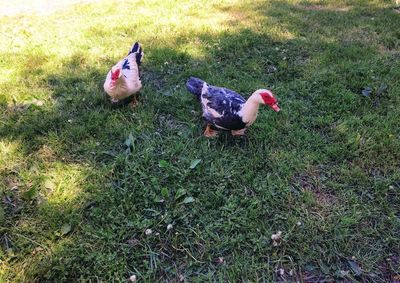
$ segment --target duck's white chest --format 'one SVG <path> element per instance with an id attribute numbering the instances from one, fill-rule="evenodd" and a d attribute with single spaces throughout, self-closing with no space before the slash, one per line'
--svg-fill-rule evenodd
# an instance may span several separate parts
<path id="1" fill-rule="evenodd" d="M 254 103 L 250 101 L 248 101 L 242 108 L 238 113 L 239 116 L 242 117 L 243 122 L 246 123 L 247 126 L 249 126 L 253 124 L 257 118 L 258 113 L 259 105 L 258 103 Z"/>

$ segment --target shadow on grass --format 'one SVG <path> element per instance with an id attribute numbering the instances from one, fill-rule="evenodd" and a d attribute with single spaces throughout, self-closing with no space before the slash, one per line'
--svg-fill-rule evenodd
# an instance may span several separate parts
<path id="1" fill-rule="evenodd" d="M 300 280 L 319 281 L 334 278 L 354 278 L 347 260 L 356 255 L 366 269 L 361 278 L 370 279 L 385 278 L 381 261 L 388 257 L 396 260 L 398 224 L 384 215 L 398 215 L 396 181 L 399 143 L 388 138 L 396 127 L 396 111 L 389 106 L 399 100 L 390 93 L 375 110 L 358 93 L 366 84 L 376 86 L 383 82 L 395 84 L 392 54 L 381 54 L 378 48 L 384 36 L 372 39 L 354 35 L 362 40 L 373 40 L 371 47 L 357 41 L 346 44 L 341 35 L 352 32 L 359 19 L 347 15 L 371 13 L 380 24 L 365 27 L 380 30 L 388 13 L 373 7 L 334 7 L 299 5 L 278 1 L 253 5 L 250 15 L 257 14 L 263 18 L 261 25 L 281 25 L 292 35 L 288 38 L 273 38 L 262 28 L 247 27 L 217 35 L 195 33 L 205 57 L 194 58 L 188 53 L 166 46 L 148 46 L 142 74 L 145 85 L 141 97 L 141 105 L 134 111 L 124 108 L 112 109 L 102 91 L 104 75 L 115 58 L 103 60 L 98 68 L 91 66 L 83 53 L 63 60 L 59 69 L 48 73 L 40 67 L 49 58 L 42 54 L 23 62 L 21 75 L 27 78 L 26 85 L 37 76 L 43 77 L 36 88 L 50 92 L 53 98 L 42 105 L 3 108 L 0 138 L 7 143 L 15 143 L 21 158 L 1 171 L 6 225 L 1 230 L 7 268 L 16 264 L 20 271 L 18 280 L 26 281 L 121 280 L 134 272 L 149 281 L 179 281 L 181 276 L 196 280 Z M 225 136 L 210 141 L 201 137 L 202 129 L 200 107 L 185 89 L 184 83 L 190 75 L 200 76 L 211 84 L 229 87 L 248 96 L 255 88 L 268 87 L 273 89 L 281 100 L 283 110 L 280 116 L 262 109 L 257 123 L 251 128 L 248 144 Z M 254 25 L 244 11 L 226 6 L 223 10 L 233 14 L 232 24 L 240 26 L 245 19 Z M 274 248 L 270 242 L 270 235 L 280 229 L 286 234 L 283 244 Z M 193 40 L 180 38 L 168 42 L 173 46 Z M 381 169 L 376 180 L 370 177 L 377 164 Z M 189 167 L 196 158 L 202 160 L 194 170 Z M 377 117 L 384 120 L 386 130 L 378 127 Z M 389 39 L 386 49 L 399 49 Z M 154 232 L 147 236 L 143 232 L 150 227 Z M 377 143 L 383 131 L 388 136 Z M 287 273 L 282 276 L 277 273 L 281 268 Z M 167 224 L 172 224 L 174 228 L 167 231 Z M 371 187 L 365 195 L 359 192 Z M 299 221 L 303 223 L 301 228 L 296 228 Z"/>

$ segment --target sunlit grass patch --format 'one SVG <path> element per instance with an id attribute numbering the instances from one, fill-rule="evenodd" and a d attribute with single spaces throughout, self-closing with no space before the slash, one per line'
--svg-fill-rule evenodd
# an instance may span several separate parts
<path id="1" fill-rule="evenodd" d="M 21 151 L 20 143 L 16 142 L 9 141 L 3 140 L 5 141 L 0 141 L 0 171 L 11 170 L 14 165 L 19 161 L 21 161 L 23 154 Z"/>
<path id="2" fill-rule="evenodd" d="M 46 168 L 43 178 L 41 186 L 42 187 L 41 196 L 45 202 L 44 207 L 58 207 L 61 211 L 65 208 L 69 207 L 70 208 L 78 205 L 78 207 L 86 201 L 85 196 L 84 198 L 85 192 L 81 190 L 85 185 L 86 179 L 86 175 L 83 168 L 78 165 L 67 165 L 60 163 L 53 163 L 50 167 Z"/>
<path id="3" fill-rule="evenodd" d="M 3 234 L 2 242 L 6 255 L 13 257 L 24 251 L 30 256 L 25 260 L 12 265 L 9 261 L 3 262 L 0 268 L 4 274 L 14 273 L 15 279 L 23 281 L 30 280 L 39 274 L 46 274 L 48 270 L 48 264 L 53 260 L 56 254 L 66 246 L 70 246 L 74 241 L 74 237 L 67 237 L 67 234 L 72 234 L 75 230 L 79 230 L 79 214 L 88 200 L 87 196 L 90 191 L 83 190 L 93 185 L 85 183 L 93 181 L 91 174 L 84 165 L 77 165 L 53 162 L 54 154 L 50 149 L 44 147 L 36 155 L 35 159 L 30 158 L 30 166 L 25 165 L 13 169 L 15 175 L 6 172 L 2 173 L 6 178 L 5 187 L 2 193 L 5 197 L 2 210 L 6 216 L 7 233 Z M 40 163 L 33 161 L 37 158 Z"/>

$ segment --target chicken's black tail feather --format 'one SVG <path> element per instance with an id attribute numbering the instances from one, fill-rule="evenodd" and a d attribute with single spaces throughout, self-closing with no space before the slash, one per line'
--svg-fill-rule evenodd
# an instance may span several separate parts
<path id="1" fill-rule="evenodd" d="M 135 42 L 132 46 L 128 54 L 135 53 L 136 55 L 136 61 L 138 65 L 140 65 L 143 55 L 144 55 L 143 50 L 139 42 Z"/>
<path id="2" fill-rule="evenodd" d="M 205 82 L 202 80 L 198 78 L 192 77 L 190 77 L 186 84 L 187 90 L 198 97 L 199 98 L 201 94 L 203 86 Z"/>

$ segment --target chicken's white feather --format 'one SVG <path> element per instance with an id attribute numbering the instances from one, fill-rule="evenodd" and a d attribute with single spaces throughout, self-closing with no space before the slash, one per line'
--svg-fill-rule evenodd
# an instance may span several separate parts
<path id="1" fill-rule="evenodd" d="M 136 58 L 137 53 L 135 52 L 130 54 L 116 64 L 112 68 L 108 73 L 104 85 L 104 89 L 109 96 L 115 101 L 121 100 L 138 92 L 139 92 L 142 87 L 142 85 L 139 74 L 139 67 Z M 121 76 L 117 79 L 115 84 L 112 83 L 112 71 L 120 68 Z M 141 55 L 144 55 L 140 47 L 140 49 Z"/>

